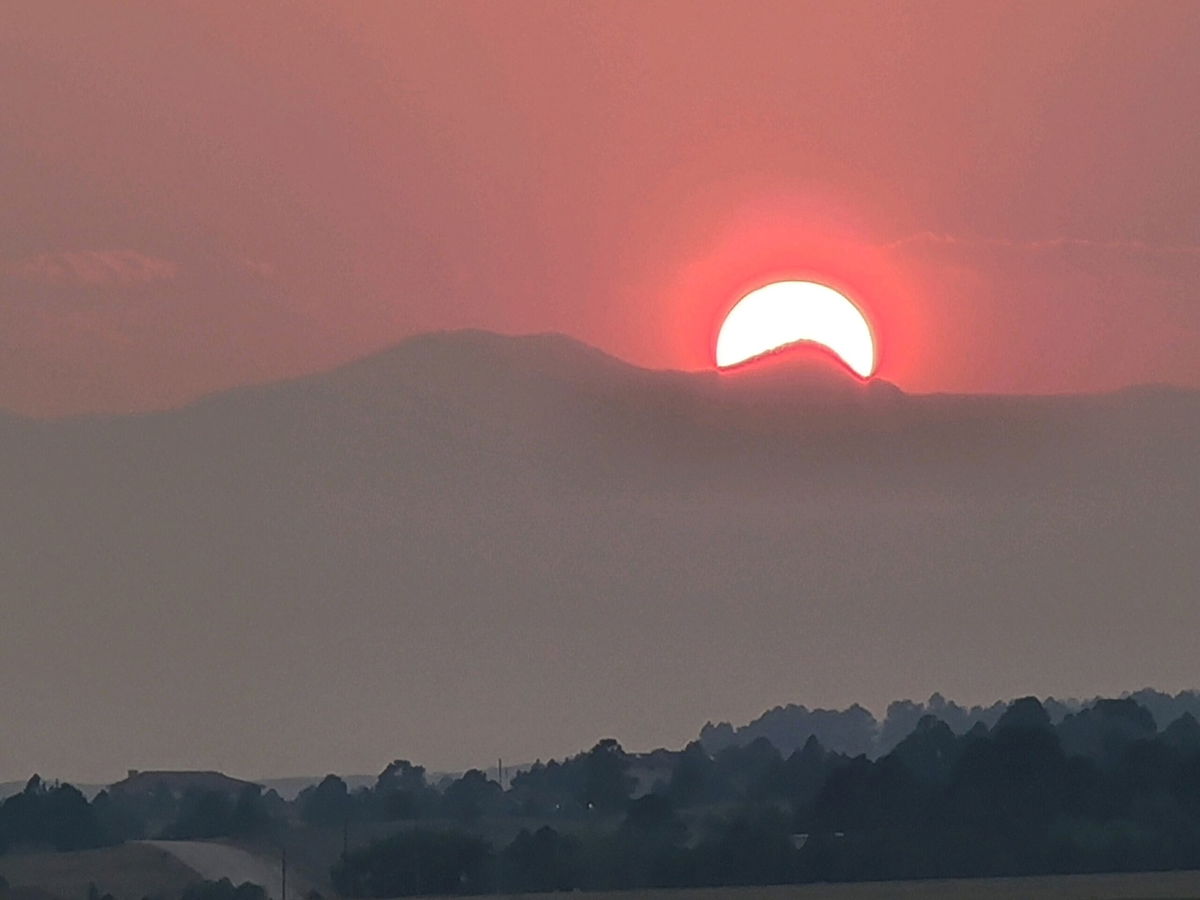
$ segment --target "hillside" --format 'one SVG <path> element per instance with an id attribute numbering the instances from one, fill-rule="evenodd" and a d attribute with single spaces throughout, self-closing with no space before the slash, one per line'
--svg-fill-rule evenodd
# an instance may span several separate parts
<path id="1" fill-rule="evenodd" d="M 199 880 L 198 873 L 164 850 L 141 842 L 106 848 L 71 852 L 9 853 L 0 857 L 0 873 L 14 889 L 35 888 L 61 900 L 86 900 L 90 884 L 95 884 L 101 892 L 110 892 L 121 899 L 153 896 L 178 897 L 183 889 Z"/>

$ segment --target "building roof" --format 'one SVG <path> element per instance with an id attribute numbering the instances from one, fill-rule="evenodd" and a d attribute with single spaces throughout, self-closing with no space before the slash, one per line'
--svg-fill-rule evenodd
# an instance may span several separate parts
<path id="1" fill-rule="evenodd" d="M 180 795 L 192 791 L 208 792 L 213 791 L 231 794 L 235 794 L 254 783 L 230 777 L 217 771 L 149 771 L 129 770 L 128 777 L 110 786 L 110 791 L 116 793 L 127 793 L 146 794 L 165 789 L 174 794 Z"/>

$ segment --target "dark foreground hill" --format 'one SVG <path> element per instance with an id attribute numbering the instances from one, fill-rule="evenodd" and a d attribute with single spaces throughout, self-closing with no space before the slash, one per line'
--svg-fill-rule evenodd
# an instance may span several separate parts
<path id="1" fill-rule="evenodd" d="M 14 778 L 34 769 L 104 775 L 130 766 L 220 767 L 239 773 L 371 768 L 397 752 L 447 768 L 562 752 L 616 732 L 632 747 L 683 743 L 709 717 L 746 721 L 771 702 L 800 697 L 834 705 L 858 698 L 878 707 L 898 693 L 988 698 L 1033 692 L 1094 695 L 1146 683 L 1173 689 L 1195 683 L 1196 584 L 1200 583 L 1200 395 L 1157 388 L 1086 397 L 908 396 L 886 384 L 864 385 L 804 355 L 730 375 L 643 371 L 559 336 L 512 338 L 474 332 L 426 336 L 332 373 L 222 395 L 169 414 L 45 422 L 0 418 L 0 588 L 7 618 L 0 636 L 0 718 L 11 726 L 5 763 Z"/>

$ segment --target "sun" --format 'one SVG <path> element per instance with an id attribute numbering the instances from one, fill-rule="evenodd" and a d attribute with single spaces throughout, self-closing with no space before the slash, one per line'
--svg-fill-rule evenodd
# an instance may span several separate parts
<path id="1" fill-rule="evenodd" d="M 720 368 L 729 368 L 794 343 L 806 341 L 822 345 L 834 353 L 855 373 L 865 379 L 874 373 L 876 361 L 876 348 L 870 326 L 860 309 L 842 293 L 825 285 L 810 281 L 780 281 L 763 286 L 745 295 L 730 311 L 721 325 L 716 344 L 715 363 Z"/>

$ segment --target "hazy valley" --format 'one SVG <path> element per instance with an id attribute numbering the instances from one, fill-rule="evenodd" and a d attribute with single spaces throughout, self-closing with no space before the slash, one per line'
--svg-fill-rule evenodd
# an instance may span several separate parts
<path id="1" fill-rule="evenodd" d="M 222 394 L 172 413 L 49 421 L 0 419 L 1 589 L 14 599 L 0 643 L 5 690 L 0 713 L 11 729 L 6 775 L 58 770 L 98 782 L 134 764 L 288 774 L 327 768 L 368 772 L 397 751 L 445 769 L 564 754 L 613 733 L 632 748 L 683 744 L 707 719 L 747 720 L 775 702 L 881 707 L 896 696 L 941 692 L 972 702 L 1030 693 L 1090 696 L 1150 685 L 1173 690 L 1194 685 L 1200 533 L 1200 394 L 1160 387 L 1074 397 L 911 396 L 880 382 L 864 386 L 814 354 L 785 355 L 760 372 L 684 373 L 640 370 L 563 337 L 462 332 L 425 336 L 326 375 Z M 113 704 L 129 710 L 146 728 L 115 726 Z M 78 772 L 77 741 L 87 741 L 94 771 Z"/>

